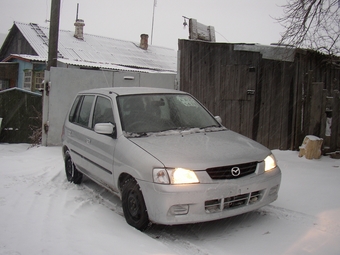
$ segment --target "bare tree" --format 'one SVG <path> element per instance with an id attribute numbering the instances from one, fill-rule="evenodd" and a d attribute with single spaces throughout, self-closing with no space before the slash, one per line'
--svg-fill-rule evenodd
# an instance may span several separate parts
<path id="1" fill-rule="evenodd" d="M 326 54 L 335 55 L 340 55 L 340 43 L 339 39 L 340 33 L 340 0 L 287 0 L 287 4 L 283 5 L 284 11 L 283 17 L 276 19 L 285 29 L 285 30 L 280 41 L 281 44 L 287 44 L 299 47 L 307 48 L 319 51 Z"/>

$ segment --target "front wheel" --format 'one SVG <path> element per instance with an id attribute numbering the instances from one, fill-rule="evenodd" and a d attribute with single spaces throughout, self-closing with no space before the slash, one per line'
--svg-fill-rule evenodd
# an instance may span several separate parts
<path id="1" fill-rule="evenodd" d="M 72 182 L 76 184 L 80 184 L 82 181 L 83 174 L 77 170 L 70 156 L 70 155 L 69 151 L 66 151 L 65 160 L 65 171 L 67 179 L 70 182 Z"/>
<path id="2" fill-rule="evenodd" d="M 141 231 L 145 230 L 148 226 L 149 220 L 144 200 L 143 195 L 138 184 L 134 178 L 127 179 L 122 188 L 122 205 L 125 218 L 128 224 L 132 226 Z"/>

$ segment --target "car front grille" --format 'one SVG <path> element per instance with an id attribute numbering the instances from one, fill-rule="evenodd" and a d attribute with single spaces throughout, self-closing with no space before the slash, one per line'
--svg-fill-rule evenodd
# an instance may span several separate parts
<path id="1" fill-rule="evenodd" d="M 216 180 L 221 179 L 234 179 L 242 177 L 253 173 L 256 171 L 257 163 L 258 162 L 253 162 L 249 163 L 244 164 L 227 166 L 217 167 L 206 169 L 206 171 L 212 179 Z"/>
<path id="2" fill-rule="evenodd" d="M 259 190 L 261 191 L 257 191 L 253 192 L 225 198 L 205 201 L 205 209 L 206 213 L 211 213 L 220 212 L 225 210 L 229 210 L 249 205 L 259 202 L 263 196 L 264 190 Z"/>

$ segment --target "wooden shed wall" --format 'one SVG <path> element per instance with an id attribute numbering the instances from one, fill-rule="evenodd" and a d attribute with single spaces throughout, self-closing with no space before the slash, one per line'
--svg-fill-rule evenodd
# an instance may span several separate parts
<path id="1" fill-rule="evenodd" d="M 231 129 L 255 140 L 272 149 L 297 149 L 302 142 L 305 135 L 312 134 L 324 138 L 327 147 L 327 140 L 337 140 L 337 145 L 333 145 L 333 149 L 340 148 L 340 141 L 337 135 L 340 125 L 334 126 L 338 118 L 333 113 L 332 138 L 325 137 L 326 119 L 326 105 L 334 111 L 338 100 L 331 96 L 339 89 L 339 70 L 333 65 L 327 64 L 327 57 L 314 52 L 308 51 L 296 50 L 294 61 L 284 61 L 264 59 L 260 52 L 234 50 L 234 44 L 200 42 L 202 41 L 179 40 L 180 57 L 179 61 L 180 89 L 189 92 L 197 98 L 215 115 L 221 116 L 224 125 Z"/>
<path id="2" fill-rule="evenodd" d="M 35 130 L 41 128 L 41 118 L 39 118 L 39 114 L 41 117 L 42 109 L 42 96 L 34 94 L 20 90 L 13 90 L 3 91 L 0 94 L 0 116 L 2 119 L 0 130 L 0 143 L 32 143 L 32 140 L 30 138 Z"/>

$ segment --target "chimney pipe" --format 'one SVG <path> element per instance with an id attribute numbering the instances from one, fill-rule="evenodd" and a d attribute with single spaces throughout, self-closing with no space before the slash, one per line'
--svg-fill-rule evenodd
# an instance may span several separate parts
<path id="1" fill-rule="evenodd" d="M 84 39 L 83 32 L 83 28 L 85 25 L 84 20 L 80 19 L 77 19 L 75 23 L 74 24 L 75 28 L 75 32 L 74 37 L 78 38 L 76 39 L 80 39 L 83 40 Z"/>
<path id="2" fill-rule="evenodd" d="M 140 48 L 144 50 L 147 50 L 148 48 L 148 35 L 146 34 L 141 34 L 140 44 Z"/>

